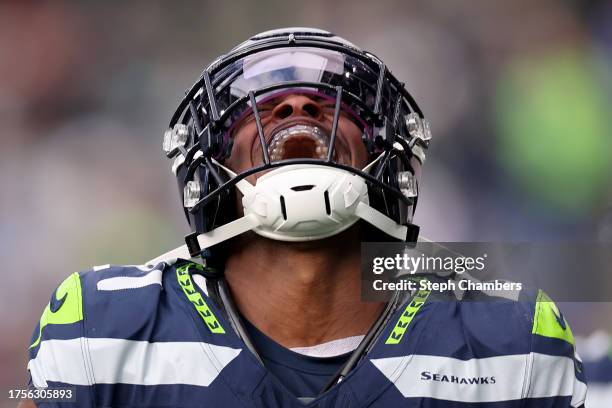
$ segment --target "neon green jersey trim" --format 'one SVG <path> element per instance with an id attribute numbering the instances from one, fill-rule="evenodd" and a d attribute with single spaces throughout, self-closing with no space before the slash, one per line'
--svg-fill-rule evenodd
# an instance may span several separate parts
<path id="1" fill-rule="evenodd" d="M 51 305 L 51 301 L 45 308 L 41 317 L 39 325 L 39 333 L 37 338 L 29 348 L 34 348 L 40 343 L 42 335 L 42 331 L 48 324 L 71 324 L 83 320 L 82 299 L 82 293 L 80 275 L 76 272 L 65 279 L 56 290 L 54 294 L 55 298 L 53 302 L 58 304 L 58 309 L 52 312 Z"/>
<path id="2" fill-rule="evenodd" d="M 426 301 L 430 294 L 430 290 L 419 290 L 414 296 L 410 303 L 406 307 L 406 308 L 398 320 L 393 330 L 390 334 L 385 343 L 386 344 L 399 344 L 401 341 L 415 315 L 416 315 Z"/>
<path id="3" fill-rule="evenodd" d="M 176 268 L 178 282 L 186 296 L 193 305 L 200 316 L 206 325 L 212 333 L 223 334 L 226 332 L 225 331 L 218 321 L 217 319 L 200 294 L 195 288 L 189 272 L 190 267 L 194 267 L 199 270 L 203 270 L 203 266 L 195 263 L 189 263 L 180 267 Z"/>
<path id="4" fill-rule="evenodd" d="M 545 337 L 561 339 L 575 346 L 575 341 L 570 326 L 560 312 L 556 305 L 544 291 L 539 290 L 536 302 L 533 324 L 532 330 L 532 334 L 540 335 Z"/>

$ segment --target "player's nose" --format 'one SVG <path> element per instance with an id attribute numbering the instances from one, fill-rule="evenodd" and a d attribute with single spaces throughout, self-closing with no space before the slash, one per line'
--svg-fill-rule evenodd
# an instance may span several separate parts
<path id="1" fill-rule="evenodd" d="M 316 101 L 305 95 L 290 95 L 285 98 L 273 109 L 272 114 L 275 119 L 280 120 L 293 116 L 304 116 L 319 120 L 322 118 L 323 110 L 320 104 Z"/>

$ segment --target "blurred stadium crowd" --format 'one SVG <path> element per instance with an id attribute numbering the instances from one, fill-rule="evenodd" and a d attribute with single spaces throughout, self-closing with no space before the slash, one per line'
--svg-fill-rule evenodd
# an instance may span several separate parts
<path id="1" fill-rule="evenodd" d="M 434 138 L 424 173 L 423 195 L 415 216 L 425 236 L 440 241 L 612 241 L 612 6 L 611 1 L 441 0 L 364 2 L 312 0 L 305 2 L 266 1 L 246 2 L 190 2 L 2 1 L 0 5 L 0 250 L 1 263 L 0 310 L 3 337 L 0 346 L 0 389 L 17 388 L 25 384 L 26 347 L 32 330 L 54 287 L 70 272 L 105 263 L 141 263 L 179 244 L 187 230 L 178 200 L 174 178 L 161 151 L 161 136 L 180 97 L 211 59 L 258 31 L 281 26 L 315 26 L 332 31 L 379 55 L 411 91 L 432 123 Z M 609 304 L 564 304 L 575 332 L 587 335 L 597 328 L 612 330 Z"/>

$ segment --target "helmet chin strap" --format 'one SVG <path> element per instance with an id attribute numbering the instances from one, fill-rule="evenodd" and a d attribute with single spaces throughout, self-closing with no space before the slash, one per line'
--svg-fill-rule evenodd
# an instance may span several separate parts
<path id="1" fill-rule="evenodd" d="M 171 258 L 189 258 L 198 256 L 202 250 L 223 242 L 251 230 L 259 235 L 275 240 L 290 242 L 299 242 L 317 240 L 333 236 L 347 229 L 362 219 L 397 240 L 405 241 L 409 232 L 407 226 L 401 225 L 369 205 L 367 186 L 364 179 L 345 170 L 330 167 L 307 164 L 281 166 L 258 178 L 255 185 L 242 178 L 235 186 L 242 194 L 244 216 L 210 231 L 197 235 L 193 234 L 187 237 L 187 245 L 182 246 L 148 262 L 152 264 Z M 236 173 L 215 161 L 215 163 L 232 178 L 236 177 Z M 362 170 L 367 171 L 378 161 L 378 158 Z"/>

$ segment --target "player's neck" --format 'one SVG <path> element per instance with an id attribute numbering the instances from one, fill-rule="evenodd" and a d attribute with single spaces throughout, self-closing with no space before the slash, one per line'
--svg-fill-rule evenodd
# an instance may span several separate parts
<path id="1" fill-rule="evenodd" d="M 233 246 L 234 250 L 226 263 L 225 274 L 238 308 L 247 319 L 268 336 L 286 347 L 297 347 L 310 346 L 337 339 L 365 334 L 382 311 L 384 304 L 361 301 L 360 259 L 360 244 L 358 230 L 352 229 L 340 235 L 317 243 L 282 243 L 248 235 Z"/>

